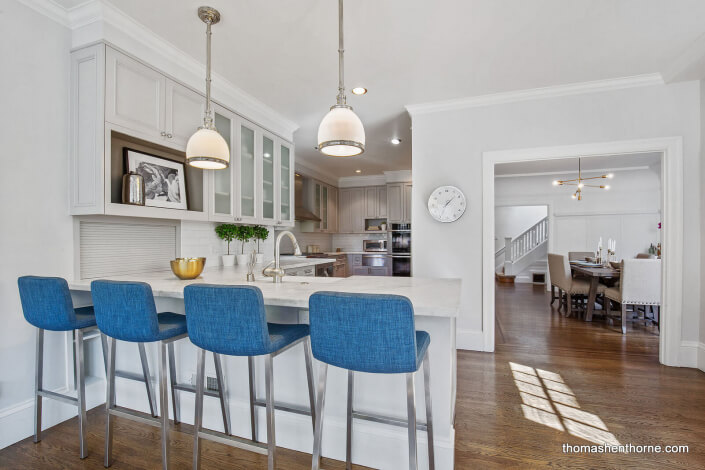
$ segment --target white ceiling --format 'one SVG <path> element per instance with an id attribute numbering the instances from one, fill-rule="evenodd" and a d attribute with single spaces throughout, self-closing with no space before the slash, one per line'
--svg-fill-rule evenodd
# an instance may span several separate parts
<path id="1" fill-rule="evenodd" d="M 349 101 L 364 123 L 367 134 L 367 151 L 360 157 L 338 159 L 324 156 L 314 150 L 318 123 L 335 99 L 337 88 L 337 2 L 333 0 L 146 0 L 110 0 L 114 5 L 198 60 L 204 61 L 204 27 L 195 14 L 198 7 L 206 3 L 219 9 L 223 19 L 214 29 L 214 70 L 301 126 L 295 135 L 297 157 L 308 165 L 337 176 L 355 175 L 354 169 L 362 169 L 364 174 L 378 174 L 385 170 L 408 169 L 411 165 L 410 120 L 404 109 L 404 105 L 554 85 L 660 72 L 705 31 L 705 0 L 438 0 L 347 0 L 346 5 L 346 86 L 366 85 L 370 93 L 361 97 L 349 95 Z M 389 138 L 401 137 L 402 145 L 391 146 Z M 67 6 L 74 6 L 79 0 L 55 0 Z"/>
<path id="2" fill-rule="evenodd" d="M 616 170 L 628 168 L 648 167 L 658 169 L 662 154 L 658 152 L 642 153 L 594 156 L 581 158 L 581 168 L 583 172 L 596 171 Z M 562 158 L 560 159 L 540 160 L 499 164 L 495 165 L 495 176 L 537 174 L 570 173 L 578 171 L 578 158 Z"/>

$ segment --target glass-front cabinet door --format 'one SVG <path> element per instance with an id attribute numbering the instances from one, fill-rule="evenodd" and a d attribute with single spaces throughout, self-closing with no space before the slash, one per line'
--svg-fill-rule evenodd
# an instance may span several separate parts
<path id="1" fill-rule="evenodd" d="M 227 222 L 232 221 L 234 217 L 233 179 L 232 177 L 234 164 L 237 160 L 234 135 L 235 135 L 234 116 L 231 112 L 219 107 L 215 107 L 214 118 L 216 128 L 228 144 L 230 151 L 231 162 L 228 168 L 220 170 L 210 170 L 211 176 L 211 199 L 209 207 L 210 216 L 210 220 L 216 221 Z"/>
<path id="2" fill-rule="evenodd" d="M 256 136 L 256 126 L 243 121 L 239 125 L 240 137 L 239 167 L 236 176 L 239 188 L 238 207 L 238 212 L 235 218 L 235 222 L 255 222 L 257 219 L 257 183 Z"/>
<path id="3" fill-rule="evenodd" d="M 280 144 L 279 163 L 279 208 L 278 225 L 294 226 L 293 199 L 293 157 L 291 149 L 287 144 Z"/>
<path id="4" fill-rule="evenodd" d="M 275 195 L 275 137 L 264 132 L 261 135 L 261 152 L 262 184 L 261 188 L 262 192 L 261 203 L 261 217 L 264 223 L 275 223 L 276 214 Z"/>

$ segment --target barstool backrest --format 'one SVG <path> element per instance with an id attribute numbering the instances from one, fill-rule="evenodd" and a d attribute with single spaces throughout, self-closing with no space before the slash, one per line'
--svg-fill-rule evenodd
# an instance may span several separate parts
<path id="1" fill-rule="evenodd" d="M 104 334 L 122 341 L 141 342 L 152 342 L 159 332 L 159 326 L 156 308 L 151 287 L 147 283 L 103 280 L 96 280 L 91 283 L 91 289 L 97 326 Z"/>
<path id="2" fill-rule="evenodd" d="M 409 298 L 395 295 L 363 294 L 330 292 L 317 292 L 309 298 L 309 318 L 312 353 L 316 359 L 335 366 L 355 371 L 378 373 L 408 373 L 418 370 L 415 324 L 413 308 Z"/>
<path id="3" fill-rule="evenodd" d="M 203 284 L 194 284 L 184 287 L 184 297 L 189 338 L 198 347 L 221 354 L 241 356 L 252 356 L 270 353 L 270 339 L 261 290 L 254 286 L 234 286 Z"/>
<path id="4" fill-rule="evenodd" d="M 18 286 L 24 317 L 29 323 L 39 328 L 56 331 L 65 331 L 72 330 L 75 323 L 75 312 L 66 279 L 55 277 L 23 276 L 18 279 Z"/>

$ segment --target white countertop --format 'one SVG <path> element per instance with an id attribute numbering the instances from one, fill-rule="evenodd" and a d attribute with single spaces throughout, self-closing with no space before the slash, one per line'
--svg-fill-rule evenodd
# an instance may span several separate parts
<path id="1" fill-rule="evenodd" d="M 183 288 L 189 284 L 200 283 L 235 285 L 254 285 L 262 290 L 265 305 L 307 308 L 310 295 L 318 291 L 332 291 L 352 293 L 393 294 L 405 296 L 410 298 L 417 316 L 444 317 L 456 317 L 459 309 L 461 281 L 457 279 L 434 279 L 414 277 L 355 276 L 346 278 L 285 276 L 280 284 L 273 283 L 272 279 L 263 277 L 261 273 L 263 266 L 255 267 L 256 282 L 246 283 L 246 270 L 238 267 L 219 267 L 206 268 L 200 277 L 194 280 L 179 280 L 170 271 L 114 276 L 106 278 L 111 280 L 140 281 L 150 284 L 155 296 L 160 297 L 183 298 Z M 70 290 L 89 291 L 91 280 L 77 280 L 69 283 Z"/>
<path id="2" fill-rule="evenodd" d="M 302 256 L 286 255 L 280 255 L 280 266 L 285 269 L 290 269 L 323 264 L 335 263 L 337 260 L 334 258 L 307 258 Z M 258 269 L 261 273 L 262 268 Z"/>

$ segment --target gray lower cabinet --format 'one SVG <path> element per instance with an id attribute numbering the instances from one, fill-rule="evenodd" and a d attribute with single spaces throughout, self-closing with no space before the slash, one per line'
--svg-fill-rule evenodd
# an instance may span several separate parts
<path id="1" fill-rule="evenodd" d="M 375 276 L 386 276 L 391 275 L 391 259 L 386 256 L 374 255 L 366 255 L 357 254 L 353 255 L 349 255 L 348 264 L 349 264 L 352 275 Z"/>
<path id="2" fill-rule="evenodd" d="M 305 266 L 307 267 L 293 268 L 289 269 L 285 269 L 285 274 L 288 276 L 315 276 L 315 266 Z"/>

